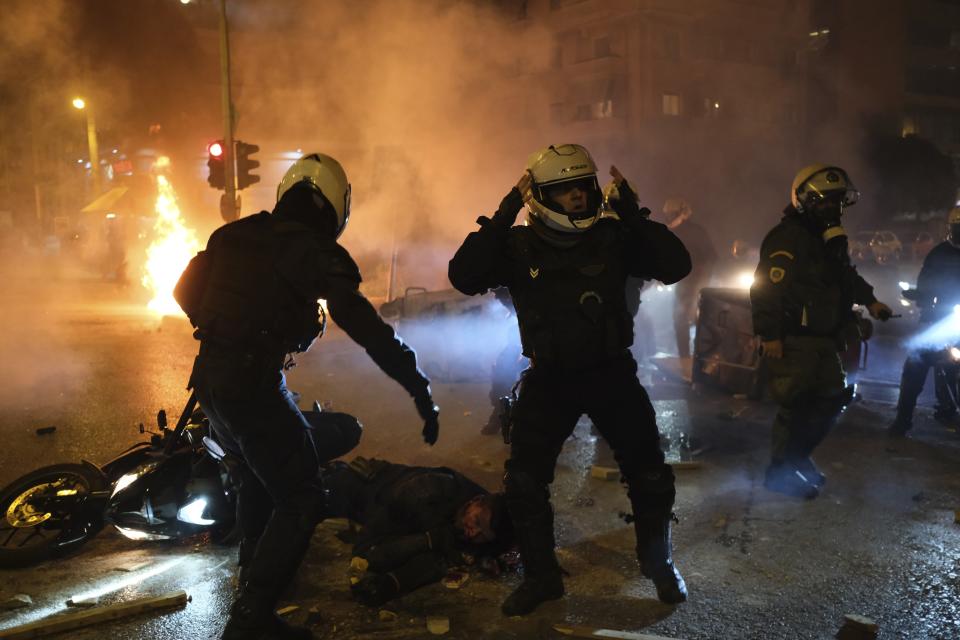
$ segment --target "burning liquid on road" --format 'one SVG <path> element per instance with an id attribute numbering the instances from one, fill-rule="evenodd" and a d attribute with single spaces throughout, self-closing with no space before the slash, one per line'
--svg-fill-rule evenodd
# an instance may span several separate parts
<path id="1" fill-rule="evenodd" d="M 154 295 L 148 304 L 150 310 L 160 315 L 184 315 L 172 295 L 175 284 L 192 257 L 200 250 L 200 244 L 194 231 L 185 226 L 177 201 L 174 190 L 167 177 L 162 172 L 169 164 L 169 159 L 161 156 L 154 165 L 158 194 L 155 206 L 157 219 L 154 225 L 155 238 L 148 248 L 142 283 Z"/>

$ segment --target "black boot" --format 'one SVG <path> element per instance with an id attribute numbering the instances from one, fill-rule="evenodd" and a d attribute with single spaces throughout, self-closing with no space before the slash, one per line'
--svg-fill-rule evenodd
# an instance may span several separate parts
<path id="1" fill-rule="evenodd" d="M 681 575 L 674 565 L 672 558 L 671 526 L 673 519 L 672 510 L 675 498 L 675 481 L 671 466 L 663 465 L 653 470 L 641 473 L 628 481 L 628 495 L 632 504 L 636 539 L 636 552 L 642 574 L 654 582 L 659 600 L 671 604 L 677 604 L 687 600 L 687 588 Z"/>
<path id="2" fill-rule="evenodd" d="M 781 462 L 773 462 L 766 470 L 764 485 L 766 489 L 794 497 L 806 499 L 815 499 L 819 494 L 819 489 L 813 484 L 792 464 Z"/>
<path id="3" fill-rule="evenodd" d="M 309 629 L 291 625 L 275 614 L 272 608 L 249 597 L 241 597 L 232 607 L 228 621 L 220 640 L 312 640 L 314 636 Z"/>
<path id="4" fill-rule="evenodd" d="M 671 536 L 672 514 L 648 514 L 635 519 L 635 527 L 637 538 L 637 555 L 642 574 L 653 581 L 660 601 L 669 604 L 678 604 L 687 600 L 688 593 L 685 582 L 673 562 Z"/>
<path id="5" fill-rule="evenodd" d="M 826 484 L 826 477 L 817 466 L 811 457 L 806 457 L 795 461 L 795 467 L 804 477 L 807 482 L 820 489 Z"/>
<path id="6" fill-rule="evenodd" d="M 524 567 L 524 580 L 504 601 L 501 608 L 504 615 L 509 616 L 526 615 L 545 602 L 561 598 L 565 593 L 561 570 L 555 554 L 555 539 L 553 527 L 553 512 L 549 502 L 549 495 L 546 487 L 527 474 L 508 474 L 506 480 L 508 506 L 516 534 Z"/>
<path id="7" fill-rule="evenodd" d="M 561 598 L 565 593 L 561 571 L 554 550 L 555 544 L 552 509 L 547 511 L 532 517 L 514 520 L 514 524 L 524 568 L 524 580 L 504 601 L 501 608 L 504 615 L 509 616 L 527 615 L 544 602 Z"/>

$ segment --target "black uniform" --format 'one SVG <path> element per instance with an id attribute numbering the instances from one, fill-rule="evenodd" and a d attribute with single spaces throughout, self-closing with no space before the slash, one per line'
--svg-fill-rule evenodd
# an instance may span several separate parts
<path id="1" fill-rule="evenodd" d="M 320 330 L 317 299 L 326 299 L 330 314 L 354 341 L 363 346 L 374 361 L 414 397 L 419 408 L 433 407 L 427 378 L 417 368 L 415 353 L 397 337 L 359 290 L 360 272 L 347 251 L 328 234 L 310 225 L 311 217 L 319 215 L 306 189 L 290 189 L 271 214 L 265 211 L 223 226 L 213 233 L 205 250 L 193 260 L 178 285 L 178 297 L 197 329 L 196 336 L 201 342 L 190 381 L 220 443 L 247 462 L 238 502 L 244 537 L 240 559 L 246 583 L 240 599 L 261 610 L 270 609 L 302 560 L 314 527 L 323 515 L 324 495 L 318 479 L 319 464 L 353 449 L 360 437 L 359 423 L 344 414 L 313 413 L 307 420 L 286 389 L 283 367 L 288 353 L 306 350 Z"/>
<path id="2" fill-rule="evenodd" d="M 414 467 L 373 459 L 357 458 L 348 464 L 337 463 L 326 473 L 324 486 L 330 491 L 330 516 L 348 518 L 362 525 L 352 554 L 368 561 L 367 575 L 352 587 L 353 594 L 365 604 L 376 605 L 443 578 L 449 566 L 461 563 L 463 551 L 479 551 L 481 546 L 464 543 L 453 521 L 466 503 L 478 496 L 487 495 L 487 491 L 457 471 L 444 467 Z"/>
<path id="3" fill-rule="evenodd" d="M 644 557 L 668 523 L 675 495 L 673 470 L 664 463 L 653 406 L 636 376 L 637 365 L 628 350 L 633 340 L 633 320 L 626 303 L 625 288 L 627 277 L 653 278 L 669 284 L 678 281 L 690 271 L 690 257 L 680 241 L 664 225 L 647 220 L 637 211 L 620 215 L 622 221 L 604 218 L 579 236 L 576 244 L 564 248 L 548 243 L 530 226 L 511 226 L 522 204 L 520 192 L 514 187 L 492 219 L 479 217 L 480 230 L 470 233 L 449 264 L 449 279 L 459 291 L 472 296 L 500 286 L 508 287 L 517 312 L 523 351 L 531 365 L 523 374 L 512 418 L 511 451 L 506 466 L 505 489 L 526 571 L 526 579 L 559 582 L 560 571 L 554 552 L 553 514 L 548 495 L 558 455 L 581 415 L 586 413 L 614 451 L 637 517 L 638 550 L 645 573 L 665 569 L 662 561 Z"/>
<path id="4" fill-rule="evenodd" d="M 949 386 L 953 384 L 957 375 L 957 368 L 935 366 L 941 357 L 942 349 L 918 349 L 909 353 L 903 367 L 896 418 L 890 432 L 901 435 L 907 432 L 912 426 L 912 418 L 917 399 L 922 391 L 929 369 L 934 366 L 934 378 L 937 401 L 935 416 L 941 420 L 950 420 L 957 414 L 954 402 L 949 396 Z M 945 240 L 933 248 L 925 258 L 917 282 L 917 288 L 920 298 L 916 301 L 921 310 L 920 324 L 927 325 L 940 321 L 952 313 L 954 305 L 960 302 L 960 248 Z"/>
<path id="5" fill-rule="evenodd" d="M 783 358 L 764 361 L 770 372 L 770 393 L 780 406 L 773 428 L 771 466 L 768 472 L 768 484 L 781 471 L 791 476 L 799 469 L 803 483 L 816 475 L 816 485 L 823 482 L 809 455 L 826 435 L 837 417 L 851 398 L 838 352 L 845 350 L 844 336 L 854 319 L 852 304 L 869 305 L 876 301 L 872 288 L 850 263 L 843 236 L 833 239 L 829 245 L 824 242 L 814 220 L 788 206 L 782 220 L 764 239 L 753 286 L 750 291 L 754 331 L 764 341 L 783 340 Z M 800 487 L 810 498 L 816 494 L 815 489 Z"/>

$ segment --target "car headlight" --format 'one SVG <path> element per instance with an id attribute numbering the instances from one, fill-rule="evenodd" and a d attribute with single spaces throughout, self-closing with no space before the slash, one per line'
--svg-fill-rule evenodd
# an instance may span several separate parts
<path id="1" fill-rule="evenodd" d="M 960 361 L 960 348 L 955 347 L 950 347 L 949 351 L 951 358 L 955 361 Z"/>

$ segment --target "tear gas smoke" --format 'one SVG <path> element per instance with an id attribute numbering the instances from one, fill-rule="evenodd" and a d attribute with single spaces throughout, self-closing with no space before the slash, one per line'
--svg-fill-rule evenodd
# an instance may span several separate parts
<path id="1" fill-rule="evenodd" d="M 960 344 L 960 304 L 953 307 L 953 312 L 943 319 L 933 324 L 911 338 L 906 343 L 907 348 L 911 350 L 926 349 L 941 349 Z"/>

